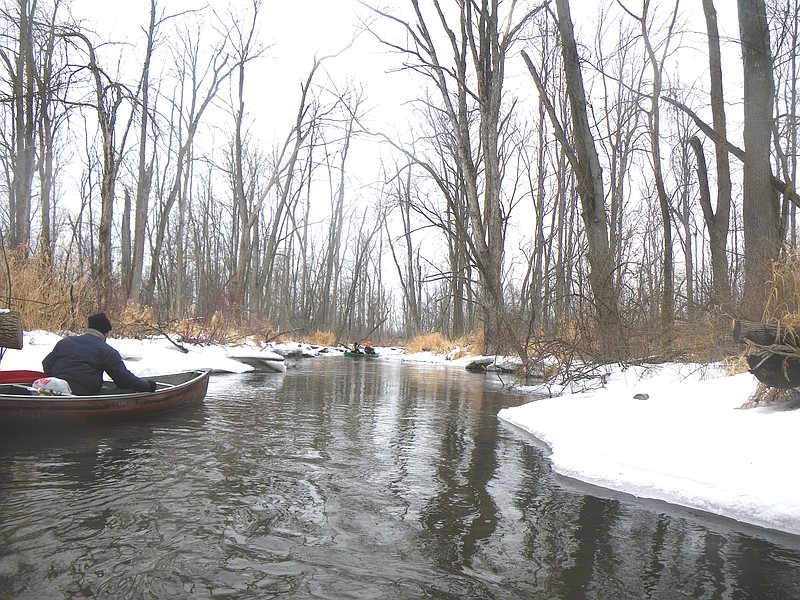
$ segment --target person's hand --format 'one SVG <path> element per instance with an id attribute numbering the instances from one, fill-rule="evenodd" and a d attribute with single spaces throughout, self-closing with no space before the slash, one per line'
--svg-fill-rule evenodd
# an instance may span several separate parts
<path id="1" fill-rule="evenodd" d="M 157 385 L 155 381 L 149 381 L 149 390 L 151 393 L 156 391 L 157 387 Z"/>

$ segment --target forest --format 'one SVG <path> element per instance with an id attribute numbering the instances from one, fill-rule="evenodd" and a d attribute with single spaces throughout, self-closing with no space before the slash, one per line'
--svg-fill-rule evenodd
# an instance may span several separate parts
<path id="1" fill-rule="evenodd" d="M 669 0 L 415 0 L 342 2 L 355 16 L 351 42 L 296 69 L 290 87 L 270 86 L 269 64 L 293 64 L 263 32 L 275 10 L 261 0 L 190 5 L 172 0 L 140 0 L 142 18 L 131 40 L 112 40 L 97 24 L 74 14 L 79 0 L 2 0 L 2 60 L 0 233 L 3 251 L 0 298 L 23 316 L 25 329 L 81 330 L 87 314 L 105 309 L 123 324 L 141 323 L 158 332 L 192 324 L 214 338 L 229 326 L 264 337 L 325 338 L 330 344 L 368 339 L 395 344 L 428 334 L 475 343 L 481 352 L 518 355 L 524 363 L 547 354 L 601 362 L 687 357 L 714 359 L 728 342 L 731 319 L 782 320 L 799 313 L 796 206 L 799 2 L 795 0 L 740 0 L 722 3 Z M 388 120 L 376 118 L 375 82 L 337 74 L 337 65 L 379 55 L 387 66 L 379 75 L 403 94 Z M 256 134 L 269 115 L 274 136 Z"/>

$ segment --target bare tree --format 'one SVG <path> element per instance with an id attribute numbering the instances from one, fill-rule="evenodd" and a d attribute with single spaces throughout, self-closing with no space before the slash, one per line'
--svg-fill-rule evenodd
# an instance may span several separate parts
<path id="1" fill-rule="evenodd" d="M 197 131 L 205 112 L 218 93 L 221 86 L 231 74 L 235 68 L 228 51 L 228 31 L 222 32 L 222 39 L 213 50 L 204 69 L 199 63 L 201 31 L 196 31 L 192 33 L 187 30 L 180 37 L 183 44 L 182 53 L 177 59 L 177 70 L 182 76 L 181 100 L 176 104 L 176 148 L 173 168 L 174 173 L 158 212 L 157 220 L 154 224 L 155 236 L 151 253 L 151 262 L 146 295 L 149 302 L 153 302 L 159 267 L 165 242 L 169 216 L 180 194 L 186 193 L 187 177 Z"/>
<path id="2" fill-rule="evenodd" d="M 422 320 L 420 291 L 421 283 L 421 277 L 419 261 L 419 250 L 411 237 L 415 228 L 412 218 L 412 168 L 396 166 L 396 175 L 390 180 L 392 198 L 395 209 L 393 213 L 399 216 L 401 225 L 400 233 L 397 237 L 397 245 L 393 241 L 393 236 L 389 229 L 389 219 L 383 221 L 391 254 L 394 261 L 403 295 L 406 335 L 412 337 L 422 332 Z"/>
<path id="3" fill-rule="evenodd" d="M 159 16 L 158 4 L 157 0 L 150 0 L 150 17 L 146 32 L 145 52 L 137 94 L 139 116 L 139 138 L 137 172 L 131 253 L 127 269 L 123 262 L 122 275 L 127 300 L 135 301 L 139 298 L 143 281 L 143 273 L 146 237 L 146 227 L 153 176 L 155 156 L 153 152 L 148 150 L 148 144 L 155 106 L 151 99 L 151 78 L 150 69 L 157 43 L 161 26 L 176 15 Z"/>
<path id="4" fill-rule="evenodd" d="M 797 185 L 798 147 L 797 127 L 798 117 L 798 62 L 797 56 L 800 43 L 800 2 L 772 2 L 767 5 L 768 16 L 773 34 L 771 36 L 774 57 L 775 101 L 775 115 L 773 135 L 773 142 L 776 167 L 787 183 L 788 193 L 784 191 L 781 209 L 781 237 L 786 238 L 791 247 L 797 244 L 797 204 L 791 201 L 791 196 L 796 190 Z"/>
<path id="5" fill-rule="evenodd" d="M 546 90 L 542 79 L 530 58 L 523 51 L 523 57 L 539 91 L 540 99 L 544 104 L 553 124 L 557 137 L 565 149 L 576 179 L 578 195 L 581 201 L 583 222 L 588 242 L 587 255 L 591 270 L 589 275 L 595 304 L 595 312 L 600 347 L 598 358 L 614 360 L 626 354 L 613 275 L 602 174 L 588 118 L 583 80 L 568 0 L 556 0 L 557 19 L 562 45 L 562 56 L 565 74 L 565 82 L 571 111 L 573 144 L 569 140 Z"/>
<path id="6" fill-rule="evenodd" d="M 500 0 L 483 0 L 479 3 L 465 0 L 456 0 L 457 20 L 450 19 L 438 0 L 433 0 L 434 17 L 427 17 L 417 0 L 410 1 L 416 21 L 412 23 L 384 13 L 380 13 L 403 28 L 410 42 L 408 46 L 384 42 L 414 59 L 413 68 L 430 79 L 439 97 L 440 109 L 446 119 L 455 152 L 469 223 L 455 223 L 455 227 L 470 234 L 471 257 L 479 274 L 484 314 L 485 344 L 504 340 L 527 364 L 527 353 L 507 313 L 504 296 L 502 273 L 504 242 L 503 214 L 501 208 L 503 128 L 507 123 L 503 108 L 503 89 L 506 60 L 513 41 L 543 6 L 524 9 L 518 17 L 513 3 L 501 23 Z M 437 42 L 444 36 L 444 50 Z"/>
<path id="7" fill-rule="evenodd" d="M 679 0 L 675 2 L 659 55 L 652 39 L 651 20 L 655 13 L 651 8 L 651 0 L 643 0 L 641 14 L 636 14 L 628 9 L 620 2 L 622 8 L 640 24 L 640 30 L 652 76 L 652 91 L 649 95 L 650 105 L 647 116 L 653 174 L 653 178 L 661 215 L 663 238 L 661 312 L 661 321 L 664 328 L 664 335 L 671 339 L 670 331 L 674 322 L 675 306 L 674 258 L 671 199 L 666 187 L 661 154 L 662 118 L 660 105 L 664 82 L 664 74 L 665 60 L 670 50 L 678 13 Z"/>
<path id="8" fill-rule="evenodd" d="M 37 67 L 34 56 L 34 31 L 36 15 L 36 1 L 16 0 L 11 13 L 6 15 L 7 20 L 17 31 L 16 48 L 0 48 L 0 54 L 11 86 L 12 128 L 11 138 L 9 142 L 11 177 L 8 193 L 9 203 L 9 229 L 8 242 L 11 247 L 20 248 L 27 252 L 30 245 L 30 235 L 33 178 L 35 170 L 36 134 L 36 112 L 35 101 L 37 97 L 35 84 Z"/>
<path id="9" fill-rule="evenodd" d="M 252 216 L 249 211 L 248 196 L 253 196 L 245 192 L 245 176 L 243 166 L 244 153 L 243 132 L 245 113 L 245 104 L 244 95 L 246 68 L 248 63 L 259 56 L 263 50 L 256 45 L 256 27 L 261 3 L 257 0 L 253 2 L 253 13 L 248 28 L 243 30 L 235 19 L 232 40 L 236 62 L 236 89 L 233 101 L 234 108 L 233 154 L 232 161 L 233 165 L 232 181 L 233 195 L 240 221 L 239 225 L 239 250 L 234 282 L 235 296 L 239 302 L 244 302 L 248 274 L 252 266 L 252 232 L 258 229 L 247 226 Z"/>
<path id="10" fill-rule="evenodd" d="M 700 141 L 694 136 L 690 141 L 696 157 L 701 192 L 700 196 L 705 222 L 709 233 L 712 275 L 713 296 L 714 302 L 718 305 L 726 306 L 731 300 L 730 280 L 728 273 L 727 244 L 729 229 L 731 198 L 731 179 L 729 154 L 722 144 L 715 144 L 717 196 L 716 201 L 716 212 L 712 209 L 710 201 L 710 192 L 704 192 L 708 188 L 706 164 Z M 712 0 L 703 0 L 703 8 L 708 36 L 710 83 L 710 93 L 713 128 L 719 139 L 727 139 L 719 32 L 717 25 L 717 14 Z"/>
<path id="11" fill-rule="evenodd" d="M 116 130 L 123 106 L 132 101 L 130 92 L 123 84 L 110 78 L 98 63 L 95 46 L 86 35 L 78 31 L 69 31 L 64 36 L 69 39 L 75 38 L 81 42 L 84 47 L 88 63 L 85 68 L 89 71 L 93 88 L 92 109 L 96 111 L 101 138 L 102 156 L 102 177 L 100 187 L 101 214 L 98 226 L 98 261 L 96 267 L 96 275 L 99 285 L 98 302 L 101 307 L 109 305 L 112 285 L 112 228 L 115 191 L 118 173 L 133 120 L 134 111 L 130 111 L 119 132 Z"/>
<path id="12" fill-rule="evenodd" d="M 58 133 L 67 121 L 69 109 L 66 105 L 64 96 L 67 91 L 66 66 L 60 58 L 60 53 L 63 49 L 59 43 L 59 16 L 60 2 L 56 1 L 52 7 L 52 12 L 41 22 L 40 59 L 40 68 L 36 70 L 36 88 L 39 107 L 37 129 L 39 154 L 38 169 L 40 196 L 40 214 L 41 220 L 39 250 L 40 257 L 47 266 L 51 264 L 54 246 L 54 221 L 51 217 L 54 213 L 56 176 L 58 169 L 55 159 L 58 150 L 59 138 Z"/>

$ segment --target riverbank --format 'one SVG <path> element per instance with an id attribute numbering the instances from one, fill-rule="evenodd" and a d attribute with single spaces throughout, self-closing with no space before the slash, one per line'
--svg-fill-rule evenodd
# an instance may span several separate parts
<path id="1" fill-rule="evenodd" d="M 794 456 L 800 456 L 800 412 L 795 405 L 782 404 L 745 410 L 741 408 L 758 385 L 750 374 L 727 376 L 716 366 L 672 364 L 611 370 L 576 391 L 564 390 L 561 396 L 539 400 L 499 411 L 500 420 L 536 437 L 550 448 L 553 468 L 559 474 L 602 487 L 721 515 L 754 525 L 800 535 L 800 482 L 793 476 Z M 122 353 L 130 370 L 139 375 L 154 375 L 172 371 L 205 367 L 216 371 L 245 372 L 254 368 L 230 357 L 244 347 L 186 345 L 187 354 L 163 338 L 139 340 L 113 338 L 108 342 Z M 0 369 L 37 368 L 60 336 L 45 332 L 26 332 L 24 350 L 6 350 Z M 389 359 L 436 363 L 461 369 L 471 359 L 446 360 L 446 356 L 430 354 L 404 355 L 400 349 L 377 349 Z M 339 355 L 336 350 L 296 344 L 269 346 L 269 352 L 287 353 L 301 351 L 309 355 Z M 548 390 L 518 387 L 515 391 L 533 396 Z M 243 348 L 257 353 L 261 349 L 254 346 Z"/>

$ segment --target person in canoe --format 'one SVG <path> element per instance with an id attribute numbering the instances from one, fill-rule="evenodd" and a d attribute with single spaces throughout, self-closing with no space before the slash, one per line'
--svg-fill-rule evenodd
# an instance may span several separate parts
<path id="1" fill-rule="evenodd" d="M 74 395 L 94 395 L 101 391 L 104 372 L 108 374 L 118 387 L 141 392 L 155 392 L 157 383 L 139 378 L 127 369 L 118 351 L 107 344 L 106 339 L 113 326 L 105 313 L 98 313 L 88 317 L 88 328 L 84 334 L 65 338 L 56 343 L 53 349 L 42 362 L 45 375 L 62 379 L 68 382 Z"/>
<path id="2" fill-rule="evenodd" d="M 368 341 L 365 346 L 364 350 L 365 354 L 369 354 L 372 355 L 376 353 L 374 348 L 372 345 L 371 341 Z"/>
<path id="3" fill-rule="evenodd" d="M 353 342 L 353 343 L 350 349 L 350 352 L 355 354 L 359 354 L 363 353 L 360 346 L 357 342 Z"/>

